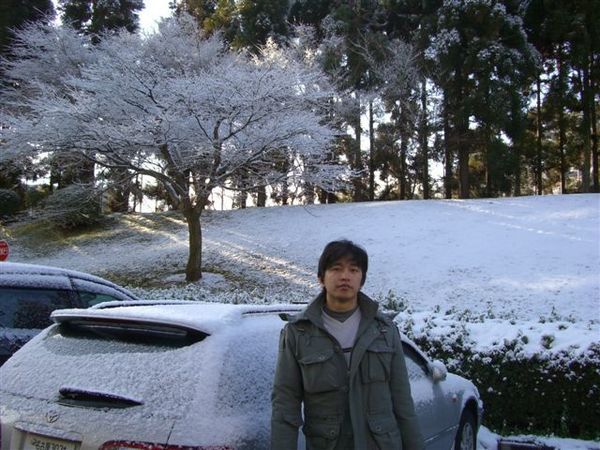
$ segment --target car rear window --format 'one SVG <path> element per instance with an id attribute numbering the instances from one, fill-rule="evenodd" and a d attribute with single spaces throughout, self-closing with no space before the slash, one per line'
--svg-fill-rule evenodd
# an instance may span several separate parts
<path id="1" fill-rule="evenodd" d="M 140 347 L 136 350 L 150 351 L 158 350 L 162 347 L 179 348 L 191 345 L 204 339 L 208 334 L 195 330 L 178 326 L 160 323 L 135 321 L 131 320 L 92 318 L 72 318 L 60 324 L 57 331 L 63 337 L 96 341 L 98 346 L 103 346 L 102 342 L 119 342 L 119 346 L 124 352 L 132 351 L 132 347 Z"/>
<path id="2" fill-rule="evenodd" d="M 51 324 L 50 313 L 56 309 L 69 308 L 73 307 L 70 291 L 64 290 L 40 289 L 28 288 L 2 288 L 0 291 L 0 326 L 8 328 L 35 329 L 41 329 Z"/>

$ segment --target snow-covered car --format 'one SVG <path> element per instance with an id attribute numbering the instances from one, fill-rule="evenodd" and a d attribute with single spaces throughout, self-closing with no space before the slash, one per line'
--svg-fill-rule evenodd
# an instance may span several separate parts
<path id="1" fill-rule="evenodd" d="M 1 449 L 6 450 L 51 448 L 65 450 L 190 450 L 269 449 L 270 397 L 280 331 L 284 323 L 281 317 L 299 311 L 300 305 L 240 305 L 192 302 L 148 302 L 120 306 L 114 302 L 83 310 L 60 310 L 51 314 L 55 324 L 46 329 L 15 354 L 0 370 L 0 401 Z M 443 363 L 429 361 L 413 343 L 402 337 L 415 405 L 428 449 L 475 448 L 477 431 L 481 422 L 482 406 L 476 387 L 469 380 L 447 373 Z M 298 448 L 304 448 L 301 434 Z"/>
<path id="2" fill-rule="evenodd" d="M 119 300 L 133 300 L 137 297 L 127 290 L 102 278 L 81 272 L 48 266 L 19 263 L 0 262 L 0 366 L 4 363 L 12 354 L 43 329 L 52 323 L 50 313 L 56 309 L 71 308 L 85 308 L 103 302 Z"/>

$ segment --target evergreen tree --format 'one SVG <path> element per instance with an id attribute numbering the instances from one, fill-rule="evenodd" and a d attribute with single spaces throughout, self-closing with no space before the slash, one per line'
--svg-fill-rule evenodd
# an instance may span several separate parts
<path id="1" fill-rule="evenodd" d="M 125 29 L 130 32 L 136 32 L 139 28 L 139 13 L 144 7 L 144 0 L 105 0 L 94 2 L 89 32 L 96 34 L 100 34 L 109 30 L 114 30 Z"/>
<path id="2" fill-rule="evenodd" d="M 138 14 L 144 7 L 144 0 L 59 0 L 59 9 L 61 13 L 62 21 L 76 29 L 97 36 L 110 30 L 115 30 L 125 29 L 131 32 L 136 32 L 139 28 L 139 19 Z M 93 38 L 97 41 L 98 37 Z"/>
<path id="3" fill-rule="evenodd" d="M 596 112 L 598 74 L 595 68 L 599 47 L 597 24 L 599 20 L 598 1 L 564 2 L 557 0 L 533 0 L 528 3 L 525 17 L 529 38 L 543 57 L 545 71 L 541 74 L 546 81 L 547 95 L 539 95 L 544 86 L 540 75 L 537 82 L 538 101 L 537 112 L 538 131 L 537 193 L 542 194 L 541 155 L 545 154 L 545 173 L 550 177 L 550 171 L 559 171 L 561 192 L 566 193 L 572 183 L 567 176 L 572 167 L 578 168 L 582 175 L 581 186 L 570 187 L 586 192 L 598 185 L 597 124 L 593 118 Z M 573 126 L 577 130 L 575 134 L 578 145 L 578 161 L 573 162 L 573 140 L 568 136 L 573 136 Z M 547 113 L 546 134 L 542 140 L 542 107 Z M 546 145 L 545 152 L 541 145 Z"/>
<path id="4" fill-rule="evenodd" d="M 27 22 L 34 22 L 41 19 L 46 20 L 52 19 L 55 13 L 52 0 L 31 0 L 27 1 L 17 0 L 0 0 L 0 56 L 10 56 L 10 48 L 14 38 L 12 30 L 16 29 L 22 26 Z"/>
<path id="5" fill-rule="evenodd" d="M 261 46 L 266 44 L 269 38 L 273 39 L 275 42 L 282 43 L 288 35 L 287 14 L 289 7 L 288 0 L 262 0 L 256 1 L 246 0 L 242 0 L 237 3 L 238 13 L 240 20 L 240 31 L 235 43 L 239 47 L 251 48 L 256 51 Z"/>
<path id="6" fill-rule="evenodd" d="M 71 26 L 77 30 L 85 30 L 89 25 L 91 21 L 93 4 L 90 0 L 60 0 L 59 5 L 59 9 L 61 13 L 61 18 L 64 23 Z"/>
<path id="7" fill-rule="evenodd" d="M 54 18 L 55 12 L 52 0 L 31 0 L 27 1 L 17 0 L 0 0 L 0 58 L 9 58 L 14 57 L 11 48 L 14 42 L 14 32 L 29 22 L 48 21 Z M 24 177 L 33 175 L 29 169 L 31 162 L 26 157 L 18 164 L 0 164 L 0 188 L 13 190 L 17 192 L 22 203 L 21 207 L 24 207 L 26 188 L 22 181 Z M 3 72 L 0 71 L 0 94 L 9 86 Z"/>
<path id="8" fill-rule="evenodd" d="M 455 147 L 458 155 L 460 198 L 470 197 L 469 164 L 471 154 L 481 153 L 486 173 L 486 195 L 494 195 L 497 188 L 494 184 L 491 164 L 492 147 L 505 126 L 505 119 L 510 116 L 511 106 L 510 100 L 513 89 L 523 84 L 529 71 L 535 64 L 535 58 L 527 42 L 521 18 L 510 7 L 509 2 L 476 0 L 467 2 L 446 2 L 439 10 L 436 30 L 428 50 L 429 56 L 442 69 L 437 80 L 446 94 L 446 105 L 451 135 L 445 138 Z"/>

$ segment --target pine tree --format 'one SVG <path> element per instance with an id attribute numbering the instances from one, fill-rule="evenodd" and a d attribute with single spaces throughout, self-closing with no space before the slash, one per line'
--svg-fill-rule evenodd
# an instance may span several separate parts
<path id="1" fill-rule="evenodd" d="M 10 58 L 14 57 L 11 47 L 14 42 L 14 34 L 13 30 L 17 30 L 29 22 L 49 21 L 54 18 L 55 12 L 52 0 L 32 0 L 28 1 L 16 0 L 0 0 L 0 58 Z M 30 174 L 30 161 L 25 159 L 16 164 L 0 164 L 0 188 L 12 190 L 18 193 L 23 206 L 26 188 L 23 182 L 23 178 Z M 10 83 L 6 80 L 4 73 L 0 70 L 0 95 L 5 89 L 10 87 Z"/>
<path id="2" fill-rule="evenodd" d="M 445 92 L 447 112 L 451 135 L 446 137 L 456 150 L 458 158 L 460 198 L 470 197 L 469 162 L 472 154 L 481 153 L 485 172 L 485 195 L 494 195 L 496 190 L 491 163 L 492 147 L 506 124 L 504 119 L 510 116 L 511 106 L 510 99 L 514 88 L 524 84 L 528 73 L 535 64 L 535 57 L 527 43 L 522 21 L 518 14 L 511 10 L 509 2 L 476 0 L 468 2 L 445 2 L 438 12 L 437 27 L 428 52 L 430 57 L 441 69 L 437 81 Z"/>
<path id="3" fill-rule="evenodd" d="M 98 38 L 102 33 L 124 29 L 130 32 L 136 32 L 139 28 L 139 19 L 138 14 L 144 7 L 144 0 L 59 0 L 59 7 L 62 21 L 76 29 L 87 33 L 93 35 L 96 42 Z"/>
<path id="4" fill-rule="evenodd" d="M 27 22 L 41 20 L 51 20 L 54 16 L 55 12 L 52 0 L 31 0 L 27 1 L 17 0 L 0 0 L 0 55 L 5 56 L 10 56 L 10 50 L 13 40 L 13 34 L 11 30 L 19 28 Z"/>

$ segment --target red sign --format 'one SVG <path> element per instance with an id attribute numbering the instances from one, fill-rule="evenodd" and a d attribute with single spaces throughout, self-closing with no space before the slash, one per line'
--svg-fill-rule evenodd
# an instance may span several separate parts
<path id="1" fill-rule="evenodd" d="M 4 261 L 8 259 L 9 253 L 9 247 L 8 242 L 4 240 L 0 240 L 0 261 Z"/>

